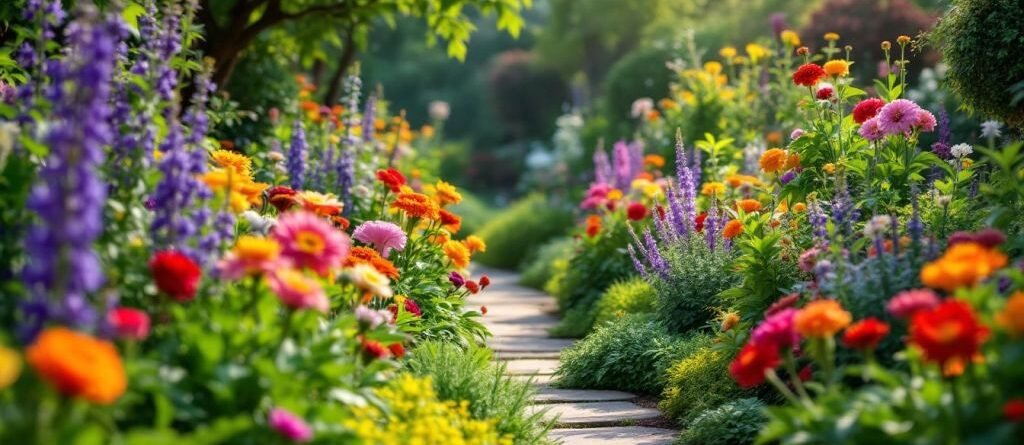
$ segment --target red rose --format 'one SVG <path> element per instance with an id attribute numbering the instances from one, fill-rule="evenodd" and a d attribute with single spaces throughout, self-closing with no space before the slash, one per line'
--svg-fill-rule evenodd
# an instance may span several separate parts
<path id="1" fill-rule="evenodd" d="M 476 294 L 480 291 L 480 287 L 477 282 L 470 280 L 465 283 L 466 288 L 469 290 L 471 294 Z"/>
<path id="2" fill-rule="evenodd" d="M 627 216 L 629 220 L 635 221 L 639 221 L 644 219 L 647 215 L 647 208 L 641 203 L 635 202 L 630 204 L 627 208 Z"/>
<path id="3" fill-rule="evenodd" d="M 988 337 L 989 330 L 980 323 L 970 305 L 964 302 L 955 300 L 947 300 L 934 308 L 918 310 L 912 317 L 910 327 L 910 342 L 923 351 L 925 360 L 945 365 L 949 360 L 957 360 L 966 363 L 979 353 L 981 343 Z"/>
<path id="4" fill-rule="evenodd" d="M 486 287 L 490 285 L 491 281 L 487 275 L 482 275 L 480 279 L 479 280 L 479 284 L 481 288 L 481 289 L 485 289 Z"/>
<path id="5" fill-rule="evenodd" d="M 773 344 L 758 345 L 753 343 L 748 343 L 738 354 L 729 367 L 729 372 L 739 385 L 745 388 L 750 388 L 761 384 L 765 379 L 765 372 L 778 366 L 781 362 L 779 355 L 778 348 Z"/>
<path id="6" fill-rule="evenodd" d="M 882 99 L 876 98 L 871 98 L 860 101 L 854 108 L 852 112 L 854 121 L 859 124 L 861 124 L 877 115 L 885 103 Z"/>
<path id="7" fill-rule="evenodd" d="M 1018 398 L 1011 399 L 1006 402 L 1003 407 L 1003 415 L 1006 420 L 1012 422 L 1019 422 L 1024 421 L 1024 399 Z"/>
<path id="8" fill-rule="evenodd" d="M 868 317 L 848 327 L 845 332 L 842 340 L 845 346 L 852 349 L 865 350 L 872 350 L 876 348 L 878 344 L 889 332 L 889 325 L 873 317 Z"/>
<path id="9" fill-rule="evenodd" d="M 390 168 L 386 170 L 377 170 L 376 175 L 377 179 L 387 186 L 392 192 L 397 193 L 400 191 L 402 185 L 406 184 L 406 180 L 404 176 L 394 168 Z"/>
<path id="10" fill-rule="evenodd" d="M 389 351 L 395 358 L 400 358 L 404 356 L 406 351 L 402 343 L 394 343 L 388 346 Z"/>
<path id="11" fill-rule="evenodd" d="M 367 360 L 380 359 L 384 359 L 388 357 L 390 353 L 389 349 L 384 346 L 379 342 L 371 340 L 363 340 L 362 345 L 362 351 L 364 356 Z"/>
<path id="12" fill-rule="evenodd" d="M 187 256 L 177 251 L 169 250 L 157 252 L 151 259 L 149 265 L 150 271 L 156 285 L 159 290 L 180 302 L 190 301 L 195 297 L 201 275 L 201 270 L 197 264 Z"/>
<path id="13" fill-rule="evenodd" d="M 107 316 L 107 322 L 115 332 L 117 337 L 138 340 L 144 339 L 148 336 L 150 328 L 150 318 L 146 313 L 140 310 L 131 308 L 119 307 L 110 311 Z"/>
<path id="14" fill-rule="evenodd" d="M 801 66 L 793 73 L 793 82 L 797 85 L 810 87 L 818 83 L 826 74 L 822 67 L 813 63 L 809 63 Z"/>

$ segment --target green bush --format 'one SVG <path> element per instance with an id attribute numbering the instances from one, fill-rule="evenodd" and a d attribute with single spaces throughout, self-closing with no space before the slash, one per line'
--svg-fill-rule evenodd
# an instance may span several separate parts
<path id="1" fill-rule="evenodd" d="M 663 327 L 649 315 L 630 315 L 600 326 L 591 334 L 570 348 L 562 352 L 560 365 L 555 374 L 559 376 L 556 385 L 567 388 L 615 389 L 647 394 L 656 394 L 662 391 L 664 371 L 674 360 L 685 355 L 691 342 L 668 334 Z"/>
<path id="2" fill-rule="evenodd" d="M 654 287 L 657 295 L 656 302 L 656 312 L 670 332 L 684 333 L 702 326 L 714 317 L 720 304 L 719 293 L 732 287 L 737 283 L 737 277 L 732 268 L 732 255 L 721 248 L 711 251 L 701 237 L 694 237 L 688 242 L 680 242 L 677 247 L 665 256 L 671 268 L 668 279 L 655 280 Z"/>
<path id="3" fill-rule="evenodd" d="M 654 313 L 656 293 L 649 283 L 638 277 L 615 283 L 602 294 L 595 307 L 594 323 L 599 325 L 627 314 Z"/>
<path id="4" fill-rule="evenodd" d="M 560 259 L 567 258 L 571 255 L 574 243 L 572 239 L 567 237 L 553 239 L 539 248 L 531 258 L 527 260 L 520 276 L 520 284 L 537 289 L 543 289 L 545 285 L 552 277 L 554 270 L 554 263 Z"/>
<path id="5" fill-rule="evenodd" d="M 488 250 L 475 256 L 475 260 L 490 266 L 511 269 L 515 269 L 531 252 L 551 239 L 564 234 L 573 223 L 571 212 L 551 202 L 543 195 L 533 194 L 515 203 L 498 213 L 476 233 L 488 243 Z"/>
<path id="6" fill-rule="evenodd" d="M 675 363 L 668 369 L 665 387 L 659 407 L 667 416 L 680 420 L 684 425 L 704 411 L 715 408 L 731 400 L 742 397 L 743 391 L 733 380 L 727 371 L 732 356 L 724 351 L 705 345 L 686 357 Z M 705 344 L 710 342 L 704 338 Z"/>
<path id="7" fill-rule="evenodd" d="M 543 412 L 526 413 L 535 392 L 531 384 L 505 376 L 506 367 L 503 363 L 493 364 L 490 349 L 475 347 L 465 349 L 450 343 L 429 341 L 422 343 L 410 352 L 406 367 L 413 374 L 430 377 L 440 399 L 452 401 L 469 401 L 469 413 L 475 419 L 496 419 L 495 429 L 502 435 L 512 435 L 515 445 L 550 444 L 546 437 L 554 423 L 543 419 Z"/>
<path id="8" fill-rule="evenodd" d="M 767 419 L 763 412 L 764 404 L 756 398 L 745 398 L 723 404 L 717 408 L 706 411 L 698 415 L 682 433 L 677 443 L 681 445 L 744 445 L 753 443 L 761 427 L 766 423 Z"/>
<path id="9" fill-rule="evenodd" d="M 487 222 L 490 217 L 494 214 L 494 210 L 482 199 L 463 188 L 459 190 L 463 198 L 462 202 L 451 207 L 450 210 L 461 217 L 462 221 L 461 229 L 459 234 L 470 234 L 477 233 Z"/>
<path id="10" fill-rule="evenodd" d="M 943 16 L 930 38 L 938 46 L 948 67 L 947 80 L 949 87 L 958 94 L 966 107 L 986 115 L 995 116 L 1018 128 L 1024 125 L 1024 107 L 1012 104 L 1012 95 L 1008 90 L 1024 77 L 1024 60 L 1019 55 L 1018 49 L 1024 46 L 1024 30 L 1020 25 L 1024 20 L 1024 4 L 1018 0 L 955 0 L 947 15 Z"/>

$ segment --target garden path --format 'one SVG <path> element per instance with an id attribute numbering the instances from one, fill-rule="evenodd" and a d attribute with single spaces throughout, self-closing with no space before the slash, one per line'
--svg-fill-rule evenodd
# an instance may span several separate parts
<path id="1" fill-rule="evenodd" d="M 547 417 L 557 419 L 555 429 L 550 433 L 550 437 L 567 445 L 595 444 L 612 445 L 660 445 L 672 443 L 678 434 L 675 430 L 645 426 L 653 424 L 660 425 L 666 423 L 657 409 L 637 405 L 638 398 L 633 394 L 617 391 L 554 388 L 550 386 L 561 350 L 571 346 L 574 340 L 551 338 L 547 330 L 558 322 L 556 301 L 551 297 L 536 290 L 518 286 L 518 274 L 506 271 L 478 268 L 476 275 L 487 274 L 492 282 L 486 291 L 470 298 L 471 305 L 487 306 L 487 313 L 482 320 L 494 335 L 489 344 L 498 360 L 506 361 L 508 374 L 531 382 L 539 387 L 532 409 L 546 410 Z"/>

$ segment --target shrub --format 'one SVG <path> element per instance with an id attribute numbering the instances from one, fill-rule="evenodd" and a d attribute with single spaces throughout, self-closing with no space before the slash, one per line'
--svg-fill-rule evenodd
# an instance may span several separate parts
<path id="1" fill-rule="evenodd" d="M 662 391 L 664 370 L 674 360 L 688 352 L 687 344 L 691 342 L 672 336 L 650 315 L 630 315 L 600 326 L 590 335 L 572 347 L 562 352 L 561 363 L 556 373 L 560 377 L 556 384 L 561 387 L 572 388 L 615 389 L 647 394 L 656 394 Z"/>
<path id="2" fill-rule="evenodd" d="M 582 338 L 586 336 L 594 326 L 595 316 L 595 312 L 592 308 L 582 307 L 570 308 L 562 314 L 562 317 L 557 325 L 549 329 L 549 334 L 554 337 L 563 338 Z"/>
<path id="3" fill-rule="evenodd" d="M 670 332 L 683 333 L 702 326 L 715 316 L 720 301 L 717 294 L 737 284 L 736 275 L 731 267 L 732 256 L 723 249 L 710 250 L 702 237 L 693 237 L 690 241 L 680 242 L 678 248 L 669 252 L 666 259 L 669 263 L 671 269 L 668 279 L 655 280 L 654 286 L 656 293 L 656 312 Z"/>
<path id="4" fill-rule="evenodd" d="M 475 256 L 476 260 L 483 264 L 510 269 L 516 268 L 530 252 L 554 237 L 561 235 L 574 223 L 570 212 L 551 202 L 542 195 L 533 194 L 511 205 L 497 214 L 476 233 L 488 242 L 488 250 Z"/>
<path id="5" fill-rule="evenodd" d="M 668 368 L 663 399 L 658 406 L 667 416 L 680 420 L 684 425 L 704 411 L 715 408 L 728 401 L 742 396 L 743 392 L 736 384 L 728 373 L 728 367 L 733 355 L 725 351 L 710 347 L 705 337 L 705 345 Z"/>
<path id="6" fill-rule="evenodd" d="M 628 314 L 651 313 L 655 312 L 655 293 L 650 284 L 638 277 L 637 277 L 616 283 L 607 289 L 597 302 L 595 309 L 594 323 L 599 325 Z"/>
<path id="7" fill-rule="evenodd" d="M 955 0 L 948 14 L 941 19 L 930 39 L 937 44 L 949 68 L 947 75 L 948 86 L 959 95 L 965 106 L 983 114 L 995 116 L 1018 128 L 1024 125 L 1024 107 L 1010 103 L 1013 96 L 1008 90 L 1024 77 L 1024 61 L 1014 49 L 1024 46 L 1024 32 L 1020 25 L 1024 18 L 1024 4 L 1016 0 Z"/>
<path id="8" fill-rule="evenodd" d="M 520 276 L 520 284 L 537 289 L 543 289 L 545 285 L 551 278 L 554 272 L 554 263 L 560 259 L 567 258 L 571 255 L 573 246 L 573 239 L 566 237 L 553 239 L 536 250 L 535 254 L 531 255 L 531 259 L 527 260 Z"/>
<path id="9" fill-rule="evenodd" d="M 737 445 L 752 444 L 760 429 L 767 420 L 763 412 L 764 404 L 756 398 L 745 398 L 723 404 L 717 408 L 705 411 L 697 416 L 683 432 L 677 443 L 681 445 Z"/>
<path id="10" fill-rule="evenodd" d="M 450 343 L 436 342 L 423 342 L 412 351 L 406 365 L 407 369 L 417 376 L 431 376 L 434 390 L 441 400 L 469 402 L 468 411 L 472 418 L 478 420 L 495 419 L 494 429 L 500 436 L 511 436 L 517 445 L 547 444 L 546 435 L 554 423 L 543 420 L 542 413 L 527 414 L 526 409 L 531 403 L 534 391 L 530 384 L 505 376 L 505 364 L 492 364 L 491 350 L 485 348 L 475 347 L 464 349 Z"/>

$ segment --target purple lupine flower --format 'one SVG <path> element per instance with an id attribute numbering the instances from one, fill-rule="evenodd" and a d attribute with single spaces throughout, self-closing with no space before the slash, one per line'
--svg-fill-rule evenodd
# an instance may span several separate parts
<path id="1" fill-rule="evenodd" d="M 359 99 L 361 91 L 362 83 L 357 71 L 353 70 L 345 79 L 345 104 L 346 109 L 345 126 L 345 137 L 343 143 L 341 155 L 336 169 L 338 186 L 344 205 L 343 215 L 348 216 L 354 208 L 354 201 L 352 195 L 352 189 L 355 184 L 355 158 L 358 152 L 358 145 L 360 141 L 354 134 L 354 129 L 361 125 L 357 112 L 359 108 Z M 399 151 L 395 150 L 392 154 L 391 162 Z"/>
<path id="2" fill-rule="evenodd" d="M 107 189 L 98 171 L 104 160 L 104 147 L 112 142 L 113 134 L 109 125 L 111 84 L 114 75 L 116 46 L 122 29 L 113 17 L 99 22 L 93 10 L 87 9 L 80 20 L 68 26 L 68 42 L 72 50 L 62 63 L 68 82 L 54 82 L 49 87 L 65 99 L 54 103 L 54 120 L 45 140 L 51 150 L 26 201 L 26 207 L 39 217 L 24 239 L 29 260 L 22 272 L 22 277 L 34 300 L 23 308 L 27 321 L 21 328 L 23 341 L 34 338 L 48 318 L 55 315 L 71 326 L 90 326 L 96 321 L 96 314 L 88 303 L 87 295 L 99 289 L 105 278 L 93 244 L 103 231 L 103 209 Z M 60 299 L 59 306 L 40 309 L 56 298 Z"/>
<path id="3" fill-rule="evenodd" d="M 371 141 L 374 139 L 375 131 L 376 109 L 377 101 L 376 95 L 371 94 L 367 99 L 362 118 L 362 136 L 365 141 Z"/>
<path id="4" fill-rule="evenodd" d="M 910 196 L 912 209 L 912 214 L 910 219 L 907 223 L 907 229 L 912 241 L 916 244 L 920 242 L 922 238 L 924 229 L 924 225 L 920 217 L 920 213 L 918 199 L 918 189 L 916 183 L 912 183 Z"/>
<path id="5" fill-rule="evenodd" d="M 683 199 L 680 195 L 679 187 L 676 185 L 672 185 L 666 188 L 666 204 L 668 208 L 667 217 L 676 235 L 682 236 L 686 236 L 690 233 L 689 226 L 690 221 L 687 221 L 686 211 L 684 209 Z"/>
<path id="6" fill-rule="evenodd" d="M 938 140 L 931 146 L 933 153 L 942 159 L 946 160 L 952 158 L 951 149 L 951 131 L 950 118 L 948 113 L 943 107 L 938 112 Z"/>
<path id="7" fill-rule="evenodd" d="M 655 225 L 655 229 L 659 239 L 667 243 L 672 243 L 678 240 L 679 236 L 674 227 L 672 220 L 672 215 L 671 211 L 666 212 L 664 217 L 661 216 L 661 211 L 659 211 L 657 205 L 650 210 Z"/>
<path id="8" fill-rule="evenodd" d="M 293 125 L 291 137 L 291 142 L 288 154 L 287 169 L 291 187 L 296 190 L 302 190 L 305 182 L 305 171 L 307 156 L 307 144 L 303 125 L 300 119 L 296 119 Z"/>
<path id="9" fill-rule="evenodd" d="M 786 15 L 781 12 L 777 12 L 770 15 L 769 21 L 772 29 L 773 34 L 777 39 L 781 34 L 782 32 L 788 28 L 786 21 Z"/>
<path id="10" fill-rule="evenodd" d="M 159 166 L 162 176 L 150 198 L 153 203 L 154 216 L 151 227 L 156 244 L 161 247 L 177 249 L 187 254 L 194 255 L 188 247 L 189 240 L 199 231 L 190 212 L 197 195 L 196 179 L 193 173 L 194 157 L 186 150 L 180 122 L 173 120 L 169 124 L 168 133 L 160 148 L 164 154 Z"/>
<path id="11" fill-rule="evenodd" d="M 612 184 L 614 177 L 608 155 L 603 148 L 602 144 L 599 144 L 593 156 L 595 168 L 595 176 L 594 183 L 601 184 Z"/>
<path id="12" fill-rule="evenodd" d="M 705 238 L 709 248 L 711 251 L 715 251 L 718 226 L 718 221 L 717 200 L 713 198 L 704 223 Z"/>
<path id="13" fill-rule="evenodd" d="M 343 213 L 346 217 L 352 210 L 352 204 L 351 191 L 354 184 L 354 170 L 355 166 L 354 157 L 354 151 L 355 147 L 349 146 L 345 146 L 341 148 L 336 174 L 338 190 L 343 199 L 344 204 Z"/>
<path id="14" fill-rule="evenodd" d="M 635 250 L 632 244 L 628 244 L 627 248 L 630 258 L 635 269 L 640 275 L 642 278 L 646 279 L 648 278 L 648 274 L 646 269 L 638 258 Z"/>
<path id="15" fill-rule="evenodd" d="M 200 249 L 204 267 L 208 267 L 212 265 L 212 261 L 220 256 L 221 251 L 226 243 L 233 239 L 235 235 L 236 220 L 233 214 L 227 211 L 219 211 L 213 223 L 213 227 L 209 231 L 202 239 L 199 244 Z"/>
<path id="16" fill-rule="evenodd" d="M 653 270 L 659 274 L 663 279 L 667 279 L 670 277 L 669 272 L 669 265 L 662 256 L 656 241 L 653 236 L 653 235 L 648 227 L 644 232 L 643 237 L 646 253 L 647 251 L 647 259 Z"/>
<path id="17" fill-rule="evenodd" d="M 693 152 L 693 161 L 691 166 L 691 170 L 693 177 L 694 184 L 700 184 L 702 181 L 702 154 L 701 149 L 695 148 Z"/>
<path id="18" fill-rule="evenodd" d="M 677 131 L 676 147 L 677 180 L 681 203 L 682 219 L 682 234 L 689 235 L 693 226 L 697 212 L 696 211 L 696 181 L 693 168 L 687 166 L 686 153 L 682 140 L 681 133 Z"/>
<path id="19" fill-rule="evenodd" d="M 816 246 L 824 246 L 828 244 L 827 229 L 827 224 L 828 218 L 818 203 L 812 203 L 809 212 L 809 217 L 812 228 L 812 233 L 814 237 Z"/>

